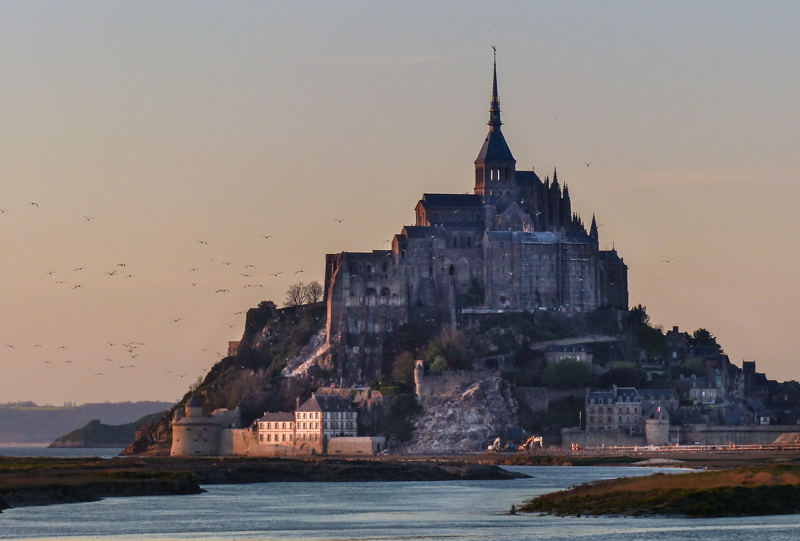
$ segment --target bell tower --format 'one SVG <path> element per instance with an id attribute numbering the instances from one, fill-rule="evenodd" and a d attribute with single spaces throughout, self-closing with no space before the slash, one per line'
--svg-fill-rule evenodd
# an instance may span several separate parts
<path id="1" fill-rule="evenodd" d="M 475 162 L 475 180 L 474 193 L 480 195 L 484 201 L 494 196 L 499 196 L 515 189 L 515 161 L 501 131 L 501 124 L 500 109 L 497 80 L 496 57 L 496 47 L 493 46 L 494 53 L 493 86 L 490 108 L 489 132 Z"/>

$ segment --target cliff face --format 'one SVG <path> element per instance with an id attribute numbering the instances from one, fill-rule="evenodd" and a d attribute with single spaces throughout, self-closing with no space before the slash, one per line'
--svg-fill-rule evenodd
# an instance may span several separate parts
<path id="1" fill-rule="evenodd" d="M 499 377 L 489 377 L 473 382 L 468 382 L 458 388 L 453 388 L 437 396 L 428 396 L 422 399 L 422 412 L 416 419 L 413 437 L 408 443 L 396 447 L 392 451 L 409 453 L 440 452 L 470 452 L 483 450 L 507 427 L 518 426 L 518 404 L 512 396 L 507 383 Z"/>

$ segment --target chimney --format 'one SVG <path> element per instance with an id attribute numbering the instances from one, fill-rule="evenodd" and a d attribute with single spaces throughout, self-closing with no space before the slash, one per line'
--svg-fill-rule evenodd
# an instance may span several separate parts
<path id="1" fill-rule="evenodd" d="M 300 405 L 300 400 L 299 395 L 296 399 L 296 409 L 299 409 Z"/>

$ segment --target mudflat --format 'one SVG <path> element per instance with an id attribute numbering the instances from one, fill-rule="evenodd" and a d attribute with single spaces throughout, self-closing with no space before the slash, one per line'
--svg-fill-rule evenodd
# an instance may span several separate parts
<path id="1" fill-rule="evenodd" d="M 349 481 L 418 481 L 512 479 L 526 476 L 505 470 L 497 466 L 459 461 L 432 461 L 317 459 L 211 458 L 168 458 L 164 457 L 99 459 L 95 458 L 68 459 L 13 457 L 0 457 L 0 511 L 12 507 L 93 501 L 109 497 L 148 495 L 179 495 L 201 493 L 203 484 L 222 484 L 305 481 L 326 482 Z"/>

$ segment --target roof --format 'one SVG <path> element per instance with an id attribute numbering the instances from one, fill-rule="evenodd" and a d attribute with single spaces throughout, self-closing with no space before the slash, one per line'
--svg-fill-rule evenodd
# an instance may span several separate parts
<path id="1" fill-rule="evenodd" d="M 632 387 L 619 387 L 616 389 L 617 401 L 622 402 L 622 398 L 626 398 L 630 401 L 640 401 L 638 393 L 636 389 Z"/>
<path id="2" fill-rule="evenodd" d="M 257 420 L 260 422 L 264 422 L 287 421 L 294 422 L 295 418 L 293 413 L 289 412 L 288 413 L 280 412 L 266 412 L 262 417 Z"/>
<path id="3" fill-rule="evenodd" d="M 493 126 L 487 135 L 483 145 L 475 162 L 492 162 L 507 161 L 516 162 L 511 152 L 499 126 Z"/>
<path id="4" fill-rule="evenodd" d="M 587 353 L 590 351 L 588 347 L 584 345 L 549 345 L 543 350 L 546 352 L 583 352 Z"/>
<path id="5" fill-rule="evenodd" d="M 678 395 L 674 389 L 641 389 L 637 391 L 642 399 L 655 400 L 669 400 L 673 399 L 678 400 Z"/>
<path id="6" fill-rule="evenodd" d="M 403 231 L 407 238 L 414 238 L 418 239 L 425 238 L 430 238 L 434 237 L 439 236 L 439 228 L 432 226 L 404 226 Z"/>
<path id="7" fill-rule="evenodd" d="M 420 201 L 425 208 L 436 207 L 478 208 L 482 208 L 483 205 L 480 196 L 476 194 L 431 194 L 425 193 Z"/>
<path id="8" fill-rule="evenodd" d="M 541 183 L 541 181 L 537 174 L 533 171 L 519 171 L 519 170 L 515 172 L 515 179 L 518 184 L 528 183 L 532 183 L 536 182 Z"/>
<path id="9" fill-rule="evenodd" d="M 324 412 L 355 411 L 355 407 L 349 402 L 340 396 L 336 395 L 331 395 L 319 396 L 315 394 L 297 409 L 296 412 L 320 411 Z"/>

